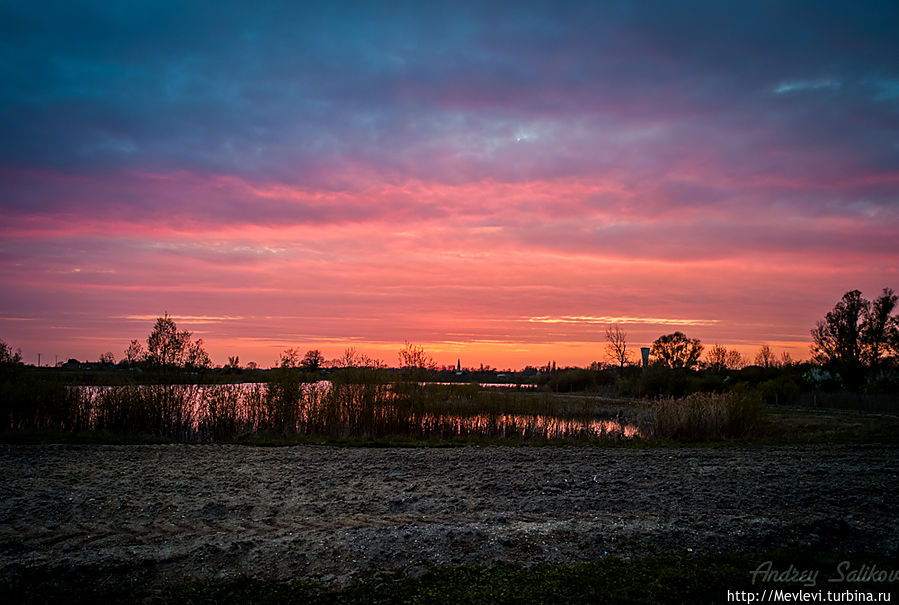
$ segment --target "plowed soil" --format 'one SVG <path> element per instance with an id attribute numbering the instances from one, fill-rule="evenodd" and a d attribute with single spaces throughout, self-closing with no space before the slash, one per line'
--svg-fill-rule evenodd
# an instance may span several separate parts
<path id="1" fill-rule="evenodd" d="M 339 585 L 378 570 L 415 569 L 425 562 L 442 564 L 570 562 L 656 554 L 751 553 L 795 544 L 842 552 L 899 555 L 899 446 L 812 446 L 752 448 L 655 448 L 481 447 L 388 449 L 311 446 L 264 448 L 216 445 L 100 446 L 0 446 L 0 580 L 33 571 L 157 584 L 248 575 L 268 579 L 304 579 Z"/>

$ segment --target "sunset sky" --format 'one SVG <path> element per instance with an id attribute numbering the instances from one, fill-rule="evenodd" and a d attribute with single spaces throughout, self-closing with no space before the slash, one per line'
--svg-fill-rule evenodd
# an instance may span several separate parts
<path id="1" fill-rule="evenodd" d="M 0 2 L 0 338 L 22 351 L 26 362 L 97 358 L 108 350 L 120 359 L 131 338 L 145 338 L 164 311 L 205 342 L 214 363 L 226 363 L 228 354 L 269 367 L 284 348 L 319 349 L 330 359 L 349 346 L 393 365 L 404 341 L 421 344 L 439 363 L 516 368 L 549 362 L 582 365 L 605 358 L 605 329 L 619 323 L 636 348 L 674 330 L 753 355 L 763 343 L 807 359 L 810 330 L 848 289 L 860 289 L 870 299 L 899 280 L 899 3 L 886 2 L 408 2 L 362 3 L 174 2 Z"/>

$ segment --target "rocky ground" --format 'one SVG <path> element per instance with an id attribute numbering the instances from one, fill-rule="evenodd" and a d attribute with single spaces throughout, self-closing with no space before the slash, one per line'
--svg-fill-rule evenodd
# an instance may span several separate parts
<path id="1" fill-rule="evenodd" d="M 652 448 L 482 447 L 391 449 L 309 446 L 266 448 L 216 445 L 98 446 L 0 446 L 0 579 L 35 572 L 157 583 L 247 575 L 272 579 L 310 579 L 339 585 L 374 571 L 421 566 L 423 561 L 441 564 L 576 562 L 604 557 L 725 552 L 749 553 L 792 545 L 813 545 L 847 554 L 899 554 L 899 446 L 819 446 L 748 448 Z"/>

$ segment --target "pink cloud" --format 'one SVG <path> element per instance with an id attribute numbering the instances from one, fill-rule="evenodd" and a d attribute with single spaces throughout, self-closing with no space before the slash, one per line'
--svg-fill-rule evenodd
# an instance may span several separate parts
<path id="1" fill-rule="evenodd" d="M 0 320 L 0 334 L 15 345 L 93 359 L 106 349 L 121 352 L 131 338 L 145 336 L 152 322 L 132 319 L 170 313 L 186 316 L 183 323 L 204 336 L 217 362 L 234 353 L 269 365 L 286 346 L 319 347 L 335 357 L 345 344 L 380 354 L 407 340 L 427 344 L 445 364 L 460 356 L 482 356 L 476 361 L 504 366 L 545 362 L 548 354 L 565 363 L 586 363 L 603 357 L 605 325 L 600 322 L 533 322 L 534 317 L 640 317 L 661 320 L 628 326 L 635 340 L 644 344 L 682 324 L 662 319 L 700 319 L 688 331 L 708 342 L 751 348 L 766 342 L 780 342 L 795 356 L 804 358 L 808 330 L 847 288 L 875 292 L 895 278 L 899 257 L 893 246 L 895 222 L 865 215 L 805 215 L 773 203 L 735 211 L 716 205 L 717 183 L 706 188 L 695 175 L 680 182 L 635 184 L 609 178 L 516 182 L 483 181 L 451 184 L 411 179 L 395 182 L 359 178 L 351 187 L 335 190 L 181 173 L 129 175 L 119 183 L 86 179 L 66 194 L 66 178 L 43 174 L 48 200 L 57 189 L 61 197 L 42 210 L 5 209 L 0 283 L 16 285 L 2 295 L 4 315 L 33 321 Z M 81 214 L 77 208 L 91 199 L 102 199 L 101 211 Z M 189 316 L 242 318 L 217 322 L 190 320 Z"/>

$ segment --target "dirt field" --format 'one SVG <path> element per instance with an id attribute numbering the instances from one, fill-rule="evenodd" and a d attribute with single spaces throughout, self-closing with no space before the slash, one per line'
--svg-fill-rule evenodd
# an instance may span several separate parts
<path id="1" fill-rule="evenodd" d="M 899 446 L 818 446 L 773 448 L 661 449 L 542 448 L 363 449 L 323 447 L 252 448 L 236 446 L 165 445 L 161 446 L 0 446 L 0 579 L 9 578 L 27 568 L 102 578 L 156 583 L 245 575 L 284 579 L 306 578 L 340 584 L 376 570 L 403 568 L 413 574 L 424 559 L 438 564 L 567 562 L 666 553 L 754 552 L 786 545 L 815 545 L 845 553 L 899 554 Z"/>

